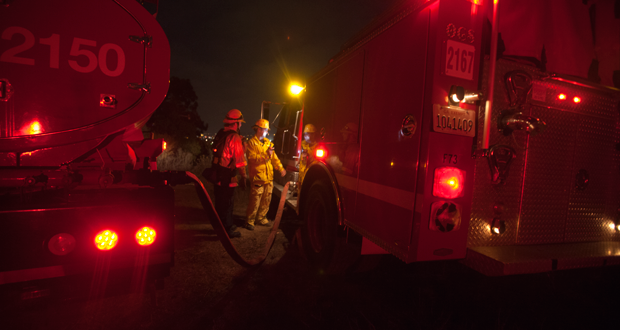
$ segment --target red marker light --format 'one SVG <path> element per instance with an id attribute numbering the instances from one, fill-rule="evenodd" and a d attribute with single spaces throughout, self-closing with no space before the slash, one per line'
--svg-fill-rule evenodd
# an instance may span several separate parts
<path id="1" fill-rule="evenodd" d="M 42 130 L 41 127 L 40 123 L 37 120 L 30 125 L 30 134 L 40 134 Z"/>
<path id="2" fill-rule="evenodd" d="M 433 192 L 433 196 L 451 199 L 456 198 L 461 196 L 463 191 L 465 180 L 465 173 L 466 172 L 454 167 L 440 167 L 435 170 Z"/>
<path id="3" fill-rule="evenodd" d="M 560 94 L 559 93 L 558 98 L 560 100 L 565 100 L 567 98 L 566 94 L 562 94 L 564 93 Z"/>
<path id="4" fill-rule="evenodd" d="M 316 158 L 324 158 L 326 155 L 326 150 L 320 147 L 318 148 L 317 148 L 315 152 Z"/>
<path id="5" fill-rule="evenodd" d="M 95 238 L 94 242 L 98 249 L 103 250 L 109 250 L 115 247 L 118 242 L 118 236 L 114 231 L 110 230 L 103 230 L 96 235 Z"/>
<path id="6" fill-rule="evenodd" d="M 581 102 L 581 98 L 577 96 L 576 95 L 573 99 L 574 103 L 579 103 Z"/>
<path id="7" fill-rule="evenodd" d="M 21 134 L 26 135 L 33 135 L 40 134 L 44 132 L 44 130 L 41 124 L 38 120 L 37 121 L 36 119 L 31 122 L 23 126 L 20 130 Z"/>
<path id="8" fill-rule="evenodd" d="M 146 246 L 150 245 L 155 242 L 156 236 L 156 232 L 153 228 L 149 227 L 143 227 L 137 231 L 135 237 L 136 241 L 139 245 Z"/>

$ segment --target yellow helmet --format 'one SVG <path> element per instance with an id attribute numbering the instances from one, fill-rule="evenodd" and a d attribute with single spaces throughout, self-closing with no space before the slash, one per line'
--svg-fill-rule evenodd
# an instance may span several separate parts
<path id="1" fill-rule="evenodd" d="M 306 124 L 303 131 L 304 135 L 306 133 L 315 133 L 316 131 L 316 130 L 315 126 L 311 124 Z"/>
<path id="2" fill-rule="evenodd" d="M 259 119 L 253 126 L 253 128 L 261 128 L 270 130 L 269 129 L 269 124 L 268 120 L 264 119 Z"/>
<path id="3" fill-rule="evenodd" d="M 231 109 L 227 114 L 223 122 L 226 123 L 234 123 L 238 122 L 245 123 L 243 116 L 240 110 L 236 109 Z"/>

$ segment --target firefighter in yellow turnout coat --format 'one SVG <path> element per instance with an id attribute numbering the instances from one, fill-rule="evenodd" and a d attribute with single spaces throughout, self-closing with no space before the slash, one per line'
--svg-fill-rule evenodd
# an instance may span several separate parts
<path id="1" fill-rule="evenodd" d="M 247 213 L 247 221 L 246 228 L 253 231 L 255 220 L 258 224 L 267 226 L 269 222 L 266 218 L 272 196 L 274 168 L 283 176 L 287 173 L 274 152 L 273 145 L 266 137 L 269 129 L 269 122 L 264 119 L 259 119 L 253 127 L 256 132 L 254 136 L 247 142 L 247 157 L 249 169 L 249 177 L 251 181 L 250 199 L 248 204 Z"/>

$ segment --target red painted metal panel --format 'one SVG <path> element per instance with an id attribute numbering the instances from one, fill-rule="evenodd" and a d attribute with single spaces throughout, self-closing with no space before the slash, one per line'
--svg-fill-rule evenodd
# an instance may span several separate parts
<path id="1" fill-rule="evenodd" d="M 304 114 L 304 124 L 313 124 L 318 130 L 317 138 L 327 149 L 327 156 L 325 160 L 337 174 L 344 176 L 340 181 L 340 195 L 342 202 L 344 219 L 351 219 L 355 210 L 359 149 L 359 139 L 356 131 L 359 126 L 361 96 L 362 92 L 362 77 L 364 65 L 364 52 L 360 51 L 345 59 L 334 68 L 326 73 L 315 78 L 308 84 L 305 108 L 312 109 Z M 345 136 L 342 132 L 346 125 L 351 133 L 351 140 L 344 141 Z"/>
<path id="2" fill-rule="evenodd" d="M 360 186 L 355 213 L 355 217 L 351 221 L 358 230 L 364 233 L 371 233 L 379 245 L 404 259 L 408 248 L 413 216 L 413 210 L 420 138 L 420 123 L 425 90 L 424 85 L 427 56 L 428 23 L 429 11 L 425 9 L 414 13 L 366 45 L 366 63 L 364 71 L 364 94 L 362 100 L 362 113 L 360 163 L 359 170 Z M 403 121 L 408 114 L 415 119 L 415 131 L 407 137 L 401 133 Z M 401 197 L 405 197 L 401 202 L 393 203 Z M 373 191 L 382 191 L 376 196 Z"/>
<path id="3" fill-rule="evenodd" d="M 431 25 L 429 49 L 429 60 L 426 84 L 428 89 L 424 105 L 424 115 L 421 122 L 422 132 L 417 189 L 417 196 L 414 221 L 411 252 L 407 261 L 437 260 L 463 258 L 466 252 L 467 230 L 470 216 L 473 185 L 474 162 L 471 156 L 472 148 L 474 142 L 472 137 L 445 131 L 438 133 L 433 131 L 433 107 L 448 105 L 447 96 L 452 85 L 458 85 L 469 91 L 478 91 L 479 62 L 482 34 L 482 16 L 479 10 L 474 14 L 471 3 L 460 1 L 442 1 L 437 4 L 438 9 L 431 11 Z M 465 186 L 462 196 L 448 201 L 432 195 L 434 169 L 443 166 L 453 166 L 465 171 L 466 175 Z M 453 203 L 458 210 L 456 214 L 460 215 L 460 227 L 451 231 L 432 230 L 432 225 L 438 215 L 431 214 L 433 203 L 444 202 Z M 454 70 L 458 69 L 463 74 L 456 74 L 447 70 L 451 65 Z M 455 45 L 464 45 L 462 50 L 454 49 Z M 458 62 L 455 55 L 460 54 Z"/>
<path id="4" fill-rule="evenodd" d="M 128 0 L 90 1 L 68 0 L 60 3 L 47 1 L 13 2 L 8 7 L 0 7 L 0 74 L 12 84 L 14 93 L 11 99 L 15 120 L 13 135 L 0 138 L 0 151 L 28 151 L 89 140 L 110 134 L 142 120 L 150 115 L 162 101 L 167 91 L 169 76 L 169 47 L 167 39 L 161 28 L 150 14 L 135 1 Z M 152 48 L 130 40 L 130 36 L 144 37 L 146 33 L 152 37 Z M 102 94 L 115 96 L 116 104 L 112 107 L 103 107 L 100 103 Z M 128 88 L 128 83 L 143 84 L 150 83 L 150 93 Z M 36 130 L 29 129 L 35 121 L 39 123 Z"/>

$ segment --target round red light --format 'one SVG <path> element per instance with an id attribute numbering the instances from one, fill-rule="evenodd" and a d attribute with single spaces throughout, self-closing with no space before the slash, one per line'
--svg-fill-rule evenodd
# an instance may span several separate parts
<path id="1" fill-rule="evenodd" d="M 560 100 L 565 100 L 567 98 L 566 94 L 562 94 L 564 93 L 560 94 L 559 93 L 558 98 Z"/>
<path id="2" fill-rule="evenodd" d="M 114 231 L 110 230 L 103 230 L 98 233 L 95 237 L 94 242 L 98 249 L 103 250 L 109 250 L 113 248 L 117 245 L 118 241 L 118 235 Z"/>
<path id="3" fill-rule="evenodd" d="M 579 103 L 581 102 L 581 98 L 577 96 L 576 95 L 573 99 L 574 103 Z"/>
<path id="4" fill-rule="evenodd" d="M 136 241 L 139 245 L 146 246 L 150 245 L 154 243 L 156 238 L 156 232 L 154 228 L 148 227 L 145 226 L 137 231 L 135 237 Z"/>
<path id="5" fill-rule="evenodd" d="M 464 188 L 465 172 L 460 169 L 453 167 L 440 167 L 435 170 L 433 193 L 434 196 L 450 199 L 462 196 L 463 188 Z"/>
<path id="6" fill-rule="evenodd" d="M 54 236 L 49 240 L 48 244 L 48 248 L 53 254 L 61 256 L 69 253 L 74 250 L 76 244 L 76 240 L 71 234 L 65 233 L 61 233 Z"/>

